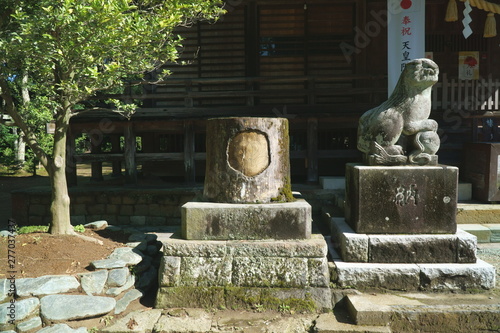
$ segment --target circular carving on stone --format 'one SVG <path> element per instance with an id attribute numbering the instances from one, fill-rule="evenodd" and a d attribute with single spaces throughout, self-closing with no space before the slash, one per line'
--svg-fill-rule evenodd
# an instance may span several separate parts
<path id="1" fill-rule="evenodd" d="M 263 172 L 270 165 L 269 146 L 267 138 L 263 133 L 255 131 L 245 131 L 237 133 L 229 142 L 227 153 L 229 165 L 234 169 L 242 173 L 246 176 L 251 177 L 255 176 Z"/>

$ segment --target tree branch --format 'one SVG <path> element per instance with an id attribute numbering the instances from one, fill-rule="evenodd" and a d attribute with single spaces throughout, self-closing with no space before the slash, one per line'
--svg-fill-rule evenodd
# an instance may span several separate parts
<path id="1" fill-rule="evenodd" d="M 16 107 L 11 91 L 6 81 L 0 79 L 0 96 L 4 99 L 7 112 L 12 118 L 17 126 L 22 130 L 25 136 L 25 140 L 37 157 L 46 170 L 50 173 L 49 162 L 50 158 L 41 147 L 36 136 L 23 119 L 19 114 Z"/>

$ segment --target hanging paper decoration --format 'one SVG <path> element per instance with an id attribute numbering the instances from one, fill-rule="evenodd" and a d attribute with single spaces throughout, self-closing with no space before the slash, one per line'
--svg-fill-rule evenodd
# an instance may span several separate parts
<path id="1" fill-rule="evenodd" d="M 445 20 L 447 22 L 454 22 L 458 20 L 458 12 L 456 0 L 449 0 L 446 13 Z"/>
<path id="2" fill-rule="evenodd" d="M 468 0 L 466 1 L 465 2 L 465 9 L 463 10 L 464 18 L 462 21 L 464 27 L 463 31 L 463 35 L 466 40 L 472 33 L 472 30 L 469 25 L 470 24 L 472 20 L 470 16 L 470 11 L 471 13 L 472 9 Z"/>

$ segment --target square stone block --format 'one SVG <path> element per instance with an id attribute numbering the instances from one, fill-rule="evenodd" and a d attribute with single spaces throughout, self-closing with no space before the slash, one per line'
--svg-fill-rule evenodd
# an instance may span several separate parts
<path id="1" fill-rule="evenodd" d="M 346 192 L 345 213 L 348 224 L 358 233 L 377 234 L 452 234 L 456 232 L 457 189 L 458 181 L 458 168 L 447 166 L 368 166 L 352 164 L 347 164 L 346 171 Z"/>
<path id="2" fill-rule="evenodd" d="M 262 204 L 237 204 L 202 202 L 189 202 L 182 206 L 182 237 L 188 240 L 233 240 L 256 239 L 310 239 L 312 218 L 311 207 L 305 200 L 298 200 L 294 202 Z"/>

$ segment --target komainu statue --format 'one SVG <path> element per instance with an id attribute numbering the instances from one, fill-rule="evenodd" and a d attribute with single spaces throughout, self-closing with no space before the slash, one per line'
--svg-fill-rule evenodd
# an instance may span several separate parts
<path id="1" fill-rule="evenodd" d="M 437 165 L 437 154 L 440 144 L 440 140 L 437 133 L 438 125 L 436 121 L 428 118 L 431 111 L 431 94 L 432 86 L 438 81 L 439 67 L 430 59 L 416 59 L 407 63 L 392 94 L 387 101 L 363 114 L 359 120 L 357 148 L 365 154 L 365 162 L 370 165 L 403 165 L 407 164 L 420 165 Z M 402 134 L 406 137 L 406 148 L 398 143 Z"/>

